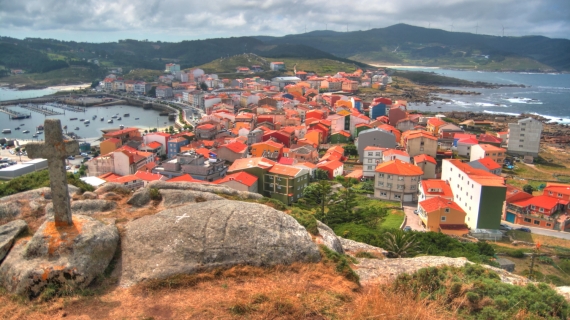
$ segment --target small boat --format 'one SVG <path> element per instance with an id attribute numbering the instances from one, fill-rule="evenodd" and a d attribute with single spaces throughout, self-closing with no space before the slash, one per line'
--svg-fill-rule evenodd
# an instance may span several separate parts
<path id="1" fill-rule="evenodd" d="M 75 130 L 79 130 L 79 127 L 75 127 Z"/>
<path id="2" fill-rule="evenodd" d="M 113 123 L 113 120 L 111 119 L 106 122 L 110 123 Z"/>
<path id="3" fill-rule="evenodd" d="M 92 118 L 92 120 L 95 120 L 97 117 L 97 115 L 94 115 Z"/>
<path id="4" fill-rule="evenodd" d="M 31 131 L 27 130 L 23 130 L 22 133 L 28 133 Z"/>
<path id="5" fill-rule="evenodd" d="M 160 111 L 159 116 L 167 116 L 170 114 L 167 112 L 161 112 Z"/>
<path id="6" fill-rule="evenodd" d="M 76 120 L 77 120 L 77 118 L 70 118 L 70 120 L 73 120 L 71 121 Z"/>
<path id="7" fill-rule="evenodd" d="M 25 123 L 21 123 L 20 126 L 26 125 L 25 124 Z"/>
<path id="8" fill-rule="evenodd" d="M 124 129 L 124 125 L 121 124 L 119 127 L 121 130 Z"/>
<path id="9" fill-rule="evenodd" d="M 90 122 L 90 120 L 86 120 L 85 119 L 84 124 L 89 124 Z"/>
<path id="10" fill-rule="evenodd" d="M 20 130 L 20 127 L 16 127 L 15 130 Z"/>
<path id="11" fill-rule="evenodd" d="M 84 125 L 87 127 L 90 125 L 88 124 Z"/>
<path id="12" fill-rule="evenodd" d="M 103 116 L 101 119 L 100 117 L 100 121 L 104 121 L 104 120 Z"/>
<path id="13" fill-rule="evenodd" d="M 126 113 L 122 116 L 127 117 L 131 116 L 130 115 L 129 113 Z"/>
<path id="14" fill-rule="evenodd" d="M 39 130 L 44 130 L 44 126 L 42 125 L 38 125 L 37 128 Z"/>
<path id="15" fill-rule="evenodd" d="M 122 117 L 118 117 L 117 120 L 122 120 Z"/>
<path id="16" fill-rule="evenodd" d="M 39 135 L 35 134 L 31 137 L 37 138 L 38 136 Z"/>
<path id="17" fill-rule="evenodd" d="M 81 119 L 78 121 L 84 122 L 85 120 L 86 119 Z"/>
<path id="18" fill-rule="evenodd" d="M 63 129 L 67 129 L 67 125 L 64 125 Z"/>
<path id="19" fill-rule="evenodd" d="M 11 129 L 4 129 L 3 128 L 2 133 L 11 133 Z"/>
<path id="20" fill-rule="evenodd" d="M 38 131 L 37 130 L 36 135 L 39 135 L 43 133 L 44 132 Z"/>
<path id="21" fill-rule="evenodd" d="M 117 118 L 119 116 L 116 115 L 114 115 L 110 118 Z"/>
<path id="22" fill-rule="evenodd" d="M 135 120 L 139 120 L 139 118 L 135 118 Z"/>

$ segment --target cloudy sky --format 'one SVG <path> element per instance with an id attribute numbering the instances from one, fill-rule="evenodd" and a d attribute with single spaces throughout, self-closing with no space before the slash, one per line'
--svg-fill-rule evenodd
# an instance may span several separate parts
<path id="1" fill-rule="evenodd" d="M 406 23 L 419 26 L 466 32 L 501 35 L 503 31 L 506 36 L 538 35 L 570 39 L 570 0 L 337 0 L 212 0 L 208 1 L 184 0 L 0 0 L 0 35 L 20 38 L 35 37 L 94 42 L 115 41 L 119 39 L 139 39 L 175 41 L 221 37 L 259 35 L 272 35 L 277 36 L 308 31 L 328 29 L 338 31 L 362 30 L 385 27 L 398 23 Z"/>

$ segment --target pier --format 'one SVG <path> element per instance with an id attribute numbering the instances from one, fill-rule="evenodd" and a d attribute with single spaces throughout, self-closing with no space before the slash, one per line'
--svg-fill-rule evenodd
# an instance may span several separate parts
<path id="1" fill-rule="evenodd" d="M 19 105 L 19 107 L 35 112 L 42 114 L 45 116 L 60 115 L 64 114 L 65 113 L 58 112 L 52 109 L 48 109 L 47 107 L 41 106 L 37 106 L 32 104 L 29 104 L 25 105 Z"/>
<path id="2" fill-rule="evenodd" d="M 14 111 L 6 107 L 1 106 L 0 108 L 0 112 L 2 112 L 8 114 L 11 120 L 18 119 L 22 119 L 31 118 L 31 113 L 27 115 L 25 114 Z"/>
<path id="3" fill-rule="evenodd" d="M 85 107 L 82 107 L 64 104 L 53 102 L 55 103 L 47 103 L 46 105 L 56 108 L 61 109 L 68 111 L 77 112 L 84 112 L 86 111 Z"/>

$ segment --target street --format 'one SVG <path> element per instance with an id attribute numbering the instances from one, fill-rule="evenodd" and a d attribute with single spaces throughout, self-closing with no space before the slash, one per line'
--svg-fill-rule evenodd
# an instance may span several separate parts
<path id="1" fill-rule="evenodd" d="M 415 231 L 425 231 L 425 229 L 421 223 L 420 217 L 413 212 L 417 209 L 417 204 L 413 203 L 405 203 L 404 206 L 404 214 L 405 212 L 407 218 L 405 226 L 409 226 Z"/>
<path id="2" fill-rule="evenodd" d="M 570 240 L 570 233 L 561 231 L 550 230 L 546 229 L 525 226 L 523 226 L 529 228 L 532 232 L 532 233 L 542 235 L 554 237 L 563 239 Z M 521 227 L 524 225 L 521 225 L 513 224 L 509 222 L 505 221 L 501 221 L 501 223 L 511 226 L 514 229 Z"/>

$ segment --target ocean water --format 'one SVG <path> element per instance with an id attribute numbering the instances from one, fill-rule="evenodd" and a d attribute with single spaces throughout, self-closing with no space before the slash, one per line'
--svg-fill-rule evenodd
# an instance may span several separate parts
<path id="1" fill-rule="evenodd" d="M 496 89 L 465 88 L 461 90 L 480 92 L 482 95 L 438 95 L 451 101 L 446 103 L 442 102 L 435 103 L 428 106 L 424 104 L 410 104 L 408 109 L 422 111 L 467 111 L 497 114 L 518 115 L 522 113 L 528 113 L 540 115 L 555 122 L 570 124 L 570 74 L 518 73 L 448 70 L 443 69 L 405 68 L 405 70 L 432 72 L 451 77 L 472 81 L 480 81 L 499 84 L 523 84 L 527 88 L 519 88 L 503 87 Z"/>
<path id="2" fill-rule="evenodd" d="M 126 127 L 137 127 L 143 129 L 159 128 L 174 125 L 174 121 L 169 121 L 167 116 L 159 116 L 159 111 L 151 109 L 146 110 L 140 107 L 125 105 L 116 105 L 118 106 L 100 107 L 87 107 L 85 112 L 77 112 L 65 111 L 65 114 L 45 117 L 45 116 L 35 112 L 15 106 L 8 106 L 12 110 L 26 114 L 31 114 L 31 118 L 16 120 L 10 120 L 7 114 L 0 112 L 0 131 L 3 129 L 11 129 L 13 133 L 7 134 L 0 133 L 0 137 L 15 139 L 33 140 L 32 136 L 36 131 L 36 127 L 43 124 L 45 118 L 56 118 L 61 120 L 62 126 L 68 125 L 67 131 L 76 133 L 82 138 L 89 139 L 101 137 L 101 129 L 118 129 L 120 124 Z M 114 120 L 112 124 L 106 122 L 115 114 L 119 114 L 122 120 L 112 119 Z M 91 120 L 88 126 L 78 120 L 80 119 Z M 63 110 L 47 106 L 55 111 L 63 112 Z M 44 138 L 42 134 L 37 136 L 40 141 Z M 128 118 L 123 115 L 127 113 L 131 114 Z M 31 131 L 26 134 L 21 131 L 28 130 Z M 100 121 L 101 117 L 104 117 L 104 121 Z M 77 120 L 70 120 L 70 118 L 77 118 Z M 15 130 L 16 127 L 20 127 L 20 130 Z M 96 120 L 91 119 L 96 115 Z M 76 127 L 80 129 L 75 130 Z"/>

